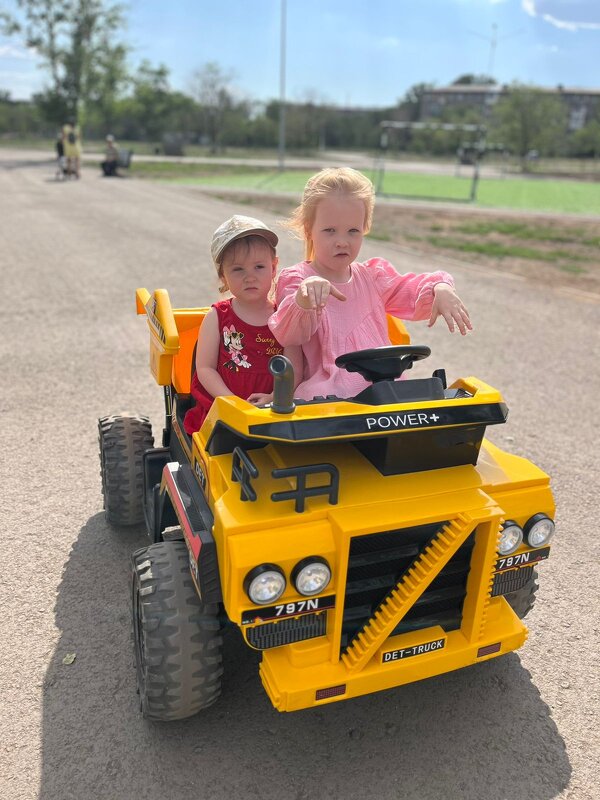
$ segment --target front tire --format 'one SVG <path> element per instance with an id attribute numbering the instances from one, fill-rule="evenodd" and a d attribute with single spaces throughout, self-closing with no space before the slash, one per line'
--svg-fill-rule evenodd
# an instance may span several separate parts
<path id="1" fill-rule="evenodd" d="M 536 569 L 532 567 L 532 572 L 530 577 L 520 590 L 504 595 L 504 596 L 519 618 L 524 619 L 534 606 L 537 592 L 539 587 L 538 582 L 538 573 Z"/>
<path id="2" fill-rule="evenodd" d="M 153 447 L 154 442 L 149 418 L 141 415 L 111 415 L 98 420 L 99 443 L 102 485 L 106 520 L 113 526 L 130 526 L 142 523 L 144 518 L 143 507 L 144 478 L 143 469 L 143 453 Z"/>
<path id="3" fill-rule="evenodd" d="M 133 633 L 138 687 L 142 712 L 145 717 L 158 721 L 172 721 L 186 718 L 213 704 L 221 693 L 222 657 L 222 642 L 217 604 L 203 604 L 198 595 L 190 573 L 188 549 L 184 541 L 158 542 L 133 553 L 132 595 Z"/>

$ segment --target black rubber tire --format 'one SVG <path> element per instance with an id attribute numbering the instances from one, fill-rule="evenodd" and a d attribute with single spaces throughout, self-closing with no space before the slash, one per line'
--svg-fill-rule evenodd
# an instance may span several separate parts
<path id="1" fill-rule="evenodd" d="M 135 552 L 132 557 L 132 600 L 133 634 L 138 688 L 142 713 L 147 718 L 158 721 L 172 721 L 186 718 L 213 704 L 221 694 L 222 658 L 222 639 L 217 604 L 203 604 L 198 595 L 190 573 L 188 549 L 183 541 L 156 543 Z"/>
<path id="2" fill-rule="evenodd" d="M 534 606 L 537 592 L 539 587 L 538 582 L 538 571 L 534 568 L 530 577 L 526 584 L 520 589 L 514 592 L 503 595 L 520 619 L 524 619 Z"/>
<path id="3" fill-rule="evenodd" d="M 154 442 L 149 418 L 141 415 L 112 415 L 98 419 L 99 442 L 102 488 L 106 521 L 115 526 L 131 526 L 143 522 L 143 485 L 144 481 L 142 457 L 145 451 L 153 447 Z"/>

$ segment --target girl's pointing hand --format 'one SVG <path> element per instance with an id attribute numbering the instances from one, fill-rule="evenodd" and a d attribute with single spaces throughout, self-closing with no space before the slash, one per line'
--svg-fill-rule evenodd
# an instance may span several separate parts
<path id="1" fill-rule="evenodd" d="M 342 293 L 326 279 L 319 276 L 310 276 L 303 281 L 298 288 L 295 295 L 296 303 L 302 308 L 308 310 L 316 310 L 317 314 L 320 314 L 328 301 L 330 295 L 341 301 L 346 301 L 346 296 Z"/>

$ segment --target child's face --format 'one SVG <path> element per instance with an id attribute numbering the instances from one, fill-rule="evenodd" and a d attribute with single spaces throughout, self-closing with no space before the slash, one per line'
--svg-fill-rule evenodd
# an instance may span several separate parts
<path id="1" fill-rule="evenodd" d="M 347 194 L 334 193 L 320 201 L 317 207 L 314 222 L 310 232 L 313 243 L 316 263 L 330 272 L 346 277 L 349 264 L 356 260 L 363 241 L 366 209 L 363 201 Z"/>
<path id="2" fill-rule="evenodd" d="M 249 246 L 241 240 L 239 244 L 233 248 L 222 265 L 222 276 L 227 289 L 238 299 L 243 302 L 255 303 L 265 301 L 271 289 L 276 270 L 278 259 L 272 255 L 272 251 L 267 243 L 253 243 Z"/>

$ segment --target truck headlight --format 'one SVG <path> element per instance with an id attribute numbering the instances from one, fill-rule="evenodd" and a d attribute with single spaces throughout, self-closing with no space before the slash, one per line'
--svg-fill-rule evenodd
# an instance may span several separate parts
<path id="1" fill-rule="evenodd" d="M 297 590 L 301 594 L 305 596 L 310 596 L 318 594 L 326 588 L 331 579 L 331 570 L 326 560 L 317 556 L 312 556 L 304 559 L 296 565 L 292 573 L 292 579 Z"/>
<path id="2" fill-rule="evenodd" d="M 555 529 L 555 525 L 553 521 L 543 513 L 539 513 L 531 517 L 524 526 L 524 530 L 528 544 L 532 547 L 537 548 L 541 547 L 547 544 L 553 536 Z"/>
<path id="3" fill-rule="evenodd" d="M 499 553 L 504 556 L 513 553 L 519 546 L 523 539 L 523 531 L 515 521 L 511 520 L 507 520 L 504 524 L 501 532 L 499 546 Z"/>
<path id="4" fill-rule="evenodd" d="M 270 564 L 262 564 L 251 570 L 247 575 L 244 582 L 244 588 L 248 596 L 253 603 L 257 605 L 264 605 L 276 601 L 284 592 L 286 585 L 286 581 L 285 576 L 281 568 L 276 565 Z"/>

